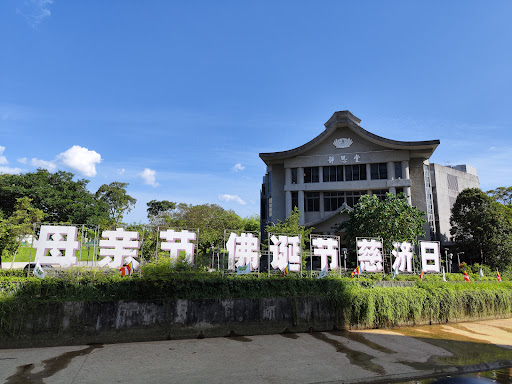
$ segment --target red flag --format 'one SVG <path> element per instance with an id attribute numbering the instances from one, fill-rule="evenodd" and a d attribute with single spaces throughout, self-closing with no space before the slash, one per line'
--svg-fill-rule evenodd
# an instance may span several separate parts
<path id="1" fill-rule="evenodd" d="M 126 276 L 131 274 L 131 263 L 120 268 L 119 271 L 121 272 L 121 276 Z"/>
<path id="2" fill-rule="evenodd" d="M 497 273 L 497 280 L 498 282 L 502 282 L 501 276 L 500 275 L 498 270 Z"/>
<path id="3" fill-rule="evenodd" d="M 469 283 L 471 282 L 469 277 L 466 271 L 463 272 L 464 278 L 464 280 L 468 282 Z"/>
<path id="4" fill-rule="evenodd" d="M 424 276 L 423 270 L 421 268 L 420 279 L 421 280 L 423 280 Z"/>

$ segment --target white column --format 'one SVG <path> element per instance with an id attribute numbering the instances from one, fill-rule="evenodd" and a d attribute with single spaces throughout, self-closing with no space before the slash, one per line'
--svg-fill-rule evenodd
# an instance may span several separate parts
<path id="1" fill-rule="evenodd" d="M 304 168 L 302 167 L 298 167 L 297 170 L 297 184 L 304 184 Z"/>
<path id="2" fill-rule="evenodd" d="M 369 164 L 366 164 L 366 172 L 367 180 L 371 180 L 371 164 L 367 163 Z"/>
<path id="3" fill-rule="evenodd" d="M 320 213 L 320 217 L 324 217 L 324 192 L 320 192 L 319 197 L 320 195 L 319 207 Z"/>
<path id="4" fill-rule="evenodd" d="M 406 161 L 402 161 L 402 165 L 403 179 L 407 179 L 406 180 L 410 178 L 409 169 L 409 161 L 405 160 Z"/>
<path id="5" fill-rule="evenodd" d="M 411 188 L 409 187 L 404 187 L 404 193 L 406 194 L 408 203 L 410 205 L 412 205 L 411 194 Z"/>
<path id="6" fill-rule="evenodd" d="M 388 176 L 387 179 L 391 180 L 396 178 L 395 177 L 394 162 L 387 162 L 387 172 Z"/>
<path id="7" fill-rule="evenodd" d="M 389 187 L 389 193 L 391 193 L 396 196 L 396 187 Z"/>
<path id="8" fill-rule="evenodd" d="M 292 184 L 291 169 L 292 168 L 285 168 L 285 185 L 290 185 Z"/>
<path id="9" fill-rule="evenodd" d="M 323 167 L 320 166 L 319 169 L 319 183 L 323 183 Z"/>
<path id="10" fill-rule="evenodd" d="M 291 213 L 293 208 L 292 205 L 292 192 L 290 191 L 285 191 L 285 196 L 286 218 Z"/>
<path id="11" fill-rule="evenodd" d="M 298 208 L 301 214 L 299 224 L 303 225 L 305 222 L 304 196 L 304 192 L 303 190 L 299 190 L 298 193 Z"/>

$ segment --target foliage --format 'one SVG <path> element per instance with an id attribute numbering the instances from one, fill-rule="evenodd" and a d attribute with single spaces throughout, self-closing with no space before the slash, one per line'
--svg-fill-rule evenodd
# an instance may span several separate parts
<path id="1" fill-rule="evenodd" d="M 356 237 L 382 237 L 384 249 L 393 249 L 392 243 L 407 241 L 417 244 L 417 238 L 425 235 L 424 234 L 423 226 L 426 222 L 424 217 L 425 213 L 416 208 L 408 204 L 406 195 L 401 193 L 396 196 L 390 193 L 386 193 L 385 199 L 381 200 L 376 196 L 363 195 L 353 209 L 343 211 L 349 215 L 348 220 L 340 224 L 340 229 L 345 229 L 345 234 L 347 239 L 347 243 L 350 249 L 355 249 L 355 243 Z"/>
<path id="2" fill-rule="evenodd" d="M 215 204 L 191 205 L 182 203 L 170 214 L 169 225 L 178 228 L 199 229 L 198 244 L 199 249 L 204 256 L 211 246 L 222 247 L 224 242 L 224 230 L 242 230 L 244 224 L 241 218 L 232 210 L 226 210 Z"/>
<path id="3" fill-rule="evenodd" d="M 301 235 L 301 245 L 302 249 L 307 249 L 307 245 L 309 242 L 309 237 L 311 233 L 314 229 L 313 227 L 305 229 L 307 228 L 300 224 L 300 219 L 301 213 L 297 207 L 294 207 L 294 210 L 290 214 L 284 221 L 280 221 L 274 225 L 267 225 L 265 229 L 269 236 L 269 238 L 272 234 Z"/>
<path id="4" fill-rule="evenodd" d="M 42 220 L 44 214 L 40 209 L 32 207 L 30 203 L 32 201 L 27 197 L 17 198 L 15 210 L 9 218 L 3 219 L 0 215 L 0 269 L 2 266 L 2 257 L 5 250 L 15 255 L 20 247 L 23 237 L 33 232 L 33 224 Z"/>
<path id="5" fill-rule="evenodd" d="M 135 205 L 136 199 L 128 195 L 126 189 L 129 183 L 115 182 L 108 184 L 103 184 L 98 190 L 95 195 L 97 200 L 103 204 L 108 214 L 108 227 L 113 228 L 117 227 L 121 223 L 124 212 L 128 213 Z"/>
<path id="6" fill-rule="evenodd" d="M 23 174 L 0 174 L 0 209 L 6 217 L 11 216 L 16 209 L 16 202 L 18 198 L 27 197 L 32 200 L 31 205 L 35 208 L 42 210 L 45 215 L 45 219 L 50 222 L 64 222 L 82 224 L 98 224 L 102 218 L 106 218 L 106 213 L 87 189 L 88 180 L 84 179 L 73 180 L 74 174 L 69 172 L 59 171 L 53 173 L 39 168 L 36 172 Z"/>
<path id="7" fill-rule="evenodd" d="M 464 189 L 459 195 L 453 207 L 450 219 L 451 228 L 450 232 L 453 237 L 455 252 L 463 252 L 465 260 L 471 264 L 477 262 L 489 265 L 494 268 L 502 268 L 512 264 L 512 225 L 502 204 L 498 203 L 479 189 Z"/>
<path id="8" fill-rule="evenodd" d="M 307 279 L 290 276 L 284 278 L 266 275 L 222 276 L 221 272 L 212 273 L 190 270 L 188 265 L 180 261 L 173 263 L 164 260 L 143 266 L 142 273 L 123 278 L 116 270 L 106 273 L 97 271 L 73 270 L 60 271 L 58 276 L 50 276 L 42 280 L 34 277 L 21 277 L 18 271 L 0 272 L 0 334 L 15 334 L 17 324 L 30 314 L 35 312 L 45 304 L 76 301 L 83 302 L 139 301 L 160 303 L 178 299 L 200 300 L 207 299 L 234 299 L 238 298 L 259 299 L 277 297 L 323 297 L 330 303 L 332 313 L 337 314 L 337 324 L 341 326 L 370 327 L 388 327 L 404 324 L 427 323 L 442 323 L 472 318 L 510 316 L 512 312 L 512 282 L 483 282 L 468 284 L 463 282 L 417 281 L 409 286 L 397 286 L 387 287 L 377 286 L 376 282 L 365 278 L 328 277 L 323 279 Z M 460 278 L 461 274 L 451 274 Z"/>
<path id="9" fill-rule="evenodd" d="M 253 215 L 243 218 L 242 217 L 243 225 L 243 231 L 248 232 L 259 232 L 260 230 L 260 219 L 259 215 Z"/>
<path id="10" fill-rule="evenodd" d="M 512 186 L 508 187 L 499 187 L 493 190 L 490 190 L 486 192 L 486 194 L 493 198 L 496 201 L 506 206 L 512 206 Z"/>
<path id="11" fill-rule="evenodd" d="M 169 222 L 171 213 L 176 207 L 176 203 L 165 200 L 160 201 L 152 200 L 147 203 L 147 216 L 150 221 L 150 224 L 154 226 L 163 225 Z"/>

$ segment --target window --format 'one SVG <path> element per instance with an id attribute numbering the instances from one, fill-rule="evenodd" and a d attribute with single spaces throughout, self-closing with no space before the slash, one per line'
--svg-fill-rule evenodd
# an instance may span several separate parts
<path id="1" fill-rule="evenodd" d="M 447 178 L 448 188 L 449 190 L 458 191 L 458 180 L 456 176 L 449 174 L 447 174 Z"/>
<path id="2" fill-rule="evenodd" d="M 402 174 L 402 169 L 401 162 L 396 162 L 394 163 L 395 171 L 395 179 L 401 179 L 403 177 Z"/>
<path id="3" fill-rule="evenodd" d="M 323 182 L 330 182 L 343 181 L 343 166 L 324 166 L 323 169 Z"/>
<path id="4" fill-rule="evenodd" d="M 381 201 L 385 199 L 386 195 L 389 191 L 385 189 L 381 190 L 374 190 L 372 191 L 373 195 L 377 196 Z"/>
<path id="5" fill-rule="evenodd" d="M 345 201 L 345 193 L 343 192 L 324 192 L 324 210 L 327 211 L 333 211 L 337 209 L 342 206 Z"/>
<path id="6" fill-rule="evenodd" d="M 367 179 L 366 174 L 366 165 L 364 164 L 359 164 L 357 165 L 346 165 L 345 168 L 345 180 L 348 181 L 352 181 L 365 180 Z"/>
<path id="7" fill-rule="evenodd" d="M 292 210 L 296 207 L 298 208 L 298 192 L 291 192 L 291 196 Z"/>
<path id="8" fill-rule="evenodd" d="M 304 170 L 304 182 L 307 183 L 319 182 L 319 168 L 317 167 L 305 167 Z"/>
<path id="9" fill-rule="evenodd" d="M 386 179 L 388 178 L 387 173 L 387 164 L 385 163 L 374 163 L 376 164 L 371 164 L 371 179 L 374 180 L 382 179 Z"/>
<path id="10" fill-rule="evenodd" d="M 306 193 L 305 194 L 305 211 L 308 212 L 312 212 L 319 211 L 320 209 L 320 193 L 318 192 L 308 192 Z"/>
<path id="11" fill-rule="evenodd" d="M 297 184 L 297 168 L 291 168 L 291 183 L 293 184 Z"/>
<path id="12" fill-rule="evenodd" d="M 368 191 L 347 191 L 346 193 L 345 191 L 346 202 L 348 206 L 353 207 L 359 201 L 360 197 L 368 193 L 366 192 Z"/>

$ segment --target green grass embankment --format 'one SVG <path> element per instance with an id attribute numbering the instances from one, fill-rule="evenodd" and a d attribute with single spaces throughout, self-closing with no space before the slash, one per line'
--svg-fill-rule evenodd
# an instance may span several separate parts
<path id="1" fill-rule="evenodd" d="M 262 275 L 234 276 L 223 276 L 219 273 L 195 272 L 185 271 L 160 273 L 156 270 L 146 269 L 143 275 L 135 275 L 131 277 L 120 277 L 116 270 L 106 273 L 75 269 L 60 272 L 58 277 L 49 276 L 42 280 L 35 277 L 27 277 L 20 271 L 0 271 L 0 332 L 5 330 L 3 325 L 12 323 L 13 318 L 23 319 L 23 313 L 36 310 L 43 303 L 73 302 L 138 301 L 162 303 L 177 299 L 201 300 L 206 299 L 217 299 L 289 297 L 324 297 L 330 304 L 332 313 L 339 325 L 364 328 L 389 327 L 398 325 L 430 322 L 435 323 L 471 319 L 512 316 L 512 282 L 476 281 L 470 284 L 462 282 L 462 275 L 453 274 L 451 279 L 456 281 L 442 282 L 431 277 L 429 281 L 416 281 L 405 287 L 376 287 L 373 279 L 329 276 L 323 279 L 298 278 L 292 275 L 283 277 Z"/>

